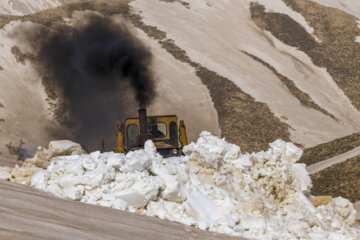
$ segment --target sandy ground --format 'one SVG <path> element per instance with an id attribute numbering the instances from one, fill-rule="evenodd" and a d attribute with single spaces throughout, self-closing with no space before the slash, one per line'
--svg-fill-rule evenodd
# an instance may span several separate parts
<path id="1" fill-rule="evenodd" d="M 306 168 L 310 175 L 311 174 L 312 174 L 322 170 L 329 167 L 333 165 L 347 160 L 350 158 L 360 155 L 360 147 L 357 147 L 347 152 L 336 156 L 331 158 L 317 163 L 309 166 Z"/>
<path id="2" fill-rule="evenodd" d="M 16 239 L 37 240 L 44 239 L 48 240 L 57 239 L 67 239 L 78 240 L 82 239 L 91 240 L 105 239 L 109 240 L 130 239 L 168 240 L 173 239 L 211 239 L 215 240 L 236 239 L 224 235 L 212 233 L 194 228 L 171 222 L 163 221 L 159 219 L 142 216 L 113 209 L 60 199 L 37 190 L 29 186 L 0 181 L 0 239 Z"/>
<path id="3" fill-rule="evenodd" d="M 190 2 L 190 10 L 177 2 L 167 2 L 155 0 L 136 0 L 130 3 L 136 12 L 142 16 L 145 23 L 167 33 L 168 38 L 174 40 L 175 44 L 187 52 L 191 59 L 229 79 L 245 92 L 249 94 L 258 101 L 267 103 L 277 117 L 286 116 L 285 122 L 291 126 L 291 139 L 308 147 L 332 140 L 360 130 L 358 121 L 360 114 L 353 106 L 325 69 L 315 66 L 307 55 L 300 51 L 284 44 L 268 33 L 262 31 L 252 22 L 248 8 L 248 1 L 202 1 Z M 283 75 L 294 81 L 297 87 L 307 94 L 321 107 L 338 118 L 338 122 L 318 111 L 303 106 L 271 71 L 242 52 L 246 51 L 268 63 Z"/>

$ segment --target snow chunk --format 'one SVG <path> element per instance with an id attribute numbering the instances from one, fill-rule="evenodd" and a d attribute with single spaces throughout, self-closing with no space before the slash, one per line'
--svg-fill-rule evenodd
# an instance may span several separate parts
<path id="1" fill-rule="evenodd" d="M 143 171 L 147 169 L 148 169 L 151 164 L 151 153 L 150 155 L 147 151 L 141 150 L 138 150 L 127 153 L 126 156 L 125 165 L 122 166 L 121 171 L 126 172 Z"/>
<path id="2" fill-rule="evenodd" d="M 57 141 L 51 141 L 49 144 L 48 149 L 39 146 L 37 151 L 34 157 L 32 158 L 25 159 L 25 163 L 31 164 L 41 168 L 46 168 L 49 164 L 50 159 L 56 156 L 72 155 L 79 154 L 84 154 L 85 152 L 81 147 L 81 145 L 77 143 L 67 140 L 61 140 Z"/>
<path id="3" fill-rule="evenodd" d="M 9 181 L 12 178 L 11 173 L 11 169 L 8 167 L 0 167 L 0 179 L 3 180 Z"/>
<path id="4" fill-rule="evenodd" d="M 226 162 L 230 162 L 238 157 L 240 153 L 240 147 L 233 144 L 229 144 L 223 139 L 219 139 L 218 137 L 212 136 L 209 132 L 203 131 L 200 136 L 196 143 L 192 143 L 188 146 L 185 146 L 183 150 L 186 156 L 189 156 L 190 160 L 198 162 L 201 165 L 205 167 L 209 167 L 217 169 L 221 165 L 223 160 Z"/>
<path id="5" fill-rule="evenodd" d="M 219 220 L 221 216 L 219 211 L 212 201 L 211 199 L 201 193 L 197 192 L 195 193 L 188 193 L 186 204 L 187 208 L 187 212 L 188 211 L 190 216 L 194 216 L 195 219 L 203 223 L 204 224 L 210 225 L 215 224 L 217 220 Z"/>

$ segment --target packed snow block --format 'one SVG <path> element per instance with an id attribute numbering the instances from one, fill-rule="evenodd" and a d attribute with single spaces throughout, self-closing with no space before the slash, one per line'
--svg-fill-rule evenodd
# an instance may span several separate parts
<path id="1" fill-rule="evenodd" d="M 230 163 L 231 164 L 235 167 L 239 169 L 247 169 L 253 166 L 253 164 L 250 158 L 250 154 L 248 153 L 246 153 L 242 155 L 237 159 L 235 160 Z"/>
<path id="2" fill-rule="evenodd" d="M 157 180 L 157 178 L 149 176 L 147 177 L 139 175 L 135 176 L 135 177 L 127 175 L 128 177 L 121 176 L 122 179 L 115 180 L 120 183 L 117 187 L 116 185 L 112 191 L 112 192 L 116 198 L 125 201 L 127 204 L 137 208 L 146 206 L 149 201 L 157 198 L 159 191 L 159 186 Z"/>
<path id="3" fill-rule="evenodd" d="M 32 176 L 38 171 L 39 171 L 39 168 L 31 165 L 27 165 L 23 167 L 20 167 L 16 165 L 11 171 L 11 175 L 12 177 L 10 180 L 13 182 L 30 185 Z"/>
<path id="4" fill-rule="evenodd" d="M 44 169 L 49 165 L 50 161 L 50 159 L 56 156 L 74 155 L 83 154 L 86 152 L 82 149 L 80 144 L 67 140 L 60 140 L 58 141 L 51 141 L 49 144 L 48 149 L 39 146 L 37 151 L 34 157 L 32 158 L 25 159 L 25 163 L 31 164 Z"/>
<path id="5" fill-rule="evenodd" d="M 39 189 L 47 191 L 48 182 L 49 178 L 50 180 L 49 172 L 46 171 L 42 169 L 41 169 L 33 175 L 31 179 L 31 184 L 32 186 L 36 186 Z"/>
<path id="6" fill-rule="evenodd" d="M 155 144 L 154 145 L 153 141 L 149 140 L 147 140 L 144 145 L 144 151 L 152 155 L 153 157 L 157 152 L 157 150 Z"/>
<path id="7" fill-rule="evenodd" d="M 111 166 L 112 167 L 116 170 L 119 170 L 121 166 L 125 165 L 126 159 L 125 155 L 122 153 L 115 153 L 111 152 L 109 153 L 108 154 L 106 163 L 107 161 L 107 166 Z"/>
<path id="8" fill-rule="evenodd" d="M 304 152 L 294 144 L 289 142 L 286 142 L 280 139 L 277 139 L 277 140 L 269 144 L 271 153 L 270 153 L 272 161 L 276 161 L 277 158 L 283 159 L 288 162 L 292 162 L 294 163 L 298 161 Z"/>
<path id="9" fill-rule="evenodd" d="M 189 214 L 195 217 L 195 219 L 199 221 L 204 222 L 208 225 L 212 225 L 216 223 L 221 217 L 220 213 L 218 209 L 214 204 L 212 200 L 203 194 L 198 192 L 193 193 L 189 192 L 187 196 L 186 206 L 189 207 L 186 209 L 190 212 Z"/>
<path id="10" fill-rule="evenodd" d="M 218 137 L 212 136 L 209 132 L 203 131 L 200 136 L 196 143 L 192 143 L 184 147 L 183 151 L 186 155 L 190 157 L 190 160 L 197 162 L 201 165 L 205 167 L 210 167 L 216 169 L 221 165 L 223 161 L 230 162 L 237 159 L 240 153 L 240 147 L 236 145 L 227 143 L 224 139 L 219 139 Z"/>
<path id="11" fill-rule="evenodd" d="M 303 192 L 307 194 L 308 196 L 310 193 L 310 192 L 312 184 L 311 179 L 308 172 L 306 170 L 306 165 L 304 164 L 294 164 L 290 169 L 290 173 L 295 191 L 299 192 Z"/>
<path id="12" fill-rule="evenodd" d="M 76 185 L 78 186 L 73 186 L 66 188 L 63 189 L 63 197 L 69 199 L 73 200 L 77 200 L 78 201 L 82 199 L 84 192 L 84 186 L 80 185 Z"/>
<path id="13" fill-rule="evenodd" d="M 151 154 L 148 153 L 143 150 L 135 150 L 137 151 L 133 151 L 126 154 L 126 157 L 125 164 L 121 167 L 121 171 L 125 172 L 142 171 L 143 171 L 149 168 L 151 164 Z"/>
<path id="14" fill-rule="evenodd" d="M 168 165 L 170 164 L 162 164 L 161 162 L 157 161 L 153 161 L 152 165 L 151 170 L 154 174 L 158 176 L 161 181 L 161 187 L 162 189 L 161 194 L 162 198 L 169 201 L 178 202 L 183 202 L 186 198 L 186 192 L 185 185 L 183 181 L 179 175 L 176 168 L 171 168 L 173 167 Z"/>
<path id="15" fill-rule="evenodd" d="M 162 198 L 169 201 L 178 202 L 183 202 L 186 198 L 186 190 L 184 184 L 179 176 L 175 175 L 169 175 L 165 178 L 164 175 L 162 179 L 165 184 L 164 190 L 161 193 Z"/>
<path id="16" fill-rule="evenodd" d="M 244 231 L 244 235 L 243 236 L 247 238 L 259 238 L 262 236 L 266 235 L 266 231 L 268 230 L 267 226 L 268 222 L 266 220 L 264 216 L 259 215 L 255 214 L 250 215 L 248 214 L 244 214 L 246 215 L 242 215 L 240 220 L 241 224 L 242 231 Z"/>
<path id="17" fill-rule="evenodd" d="M 343 219 L 348 225 L 352 225 L 355 223 L 356 219 L 356 215 L 357 213 L 352 203 L 347 199 L 340 197 L 336 197 L 329 203 L 329 207 L 333 209 L 335 213 L 336 213 L 343 218 Z"/>
<path id="18" fill-rule="evenodd" d="M 104 185 L 106 185 L 110 182 L 115 178 L 115 173 L 114 169 L 109 168 L 104 165 L 102 165 L 94 170 L 85 172 L 81 178 L 81 183 L 85 185 L 85 190 L 89 190 L 101 187 Z"/>
<path id="19" fill-rule="evenodd" d="M 128 207 L 128 203 L 125 201 L 121 199 L 116 199 L 112 201 L 112 207 L 123 211 L 126 211 Z"/>
<path id="20" fill-rule="evenodd" d="M 306 222 L 299 220 L 290 220 L 286 225 L 287 230 L 294 235 L 301 238 L 305 238 L 307 235 L 307 229 L 309 228 L 309 224 Z"/>
<path id="21" fill-rule="evenodd" d="M 9 181 L 12 178 L 11 173 L 11 169 L 8 167 L 0 167 L 0 179 L 3 180 Z"/>

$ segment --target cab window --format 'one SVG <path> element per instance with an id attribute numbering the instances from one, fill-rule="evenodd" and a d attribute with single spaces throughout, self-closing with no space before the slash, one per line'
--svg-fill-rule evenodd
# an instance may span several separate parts
<path id="1" fill-rule="evenodd" d="M 167 131 L 166 124 L 161 122 L 157 123 L 153 123 L 147 124 L 148 128 L 148 132 L 151 133 L 153 138 L 162 138 L 166 137 L 167 133 Z"/>
<path id="2" fill-rule="evenodd" d="M 138 145 L 138 137 L 139 133 L 138 126 L 135 124 L 131 124 L 127 126 L 127 143 L 128 149 L 139 146 Z"/>

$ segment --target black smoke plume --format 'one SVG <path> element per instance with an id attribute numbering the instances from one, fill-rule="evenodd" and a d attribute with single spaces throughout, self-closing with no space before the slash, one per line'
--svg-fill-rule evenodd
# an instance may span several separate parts
<path id="1" fill-rule="evenodd" d="M 121 24 L 108 17 L 92 14 L 84 16 L 72 25 L 64 25 L 55 29 L 42 26 L 35 27 L 22 33 L 32 49 L 31 53 L 26 54 L 41 76 L 49 97 L 58 100 L 56 115 L 58 120 L 73 131 L 74 140 L 78 141 L 90 150 L 99 149 L 102 137 L 105 137 L 107 146 L 114 144 L 115 138 L 109 139 L 110 136 L 114 136 L 117 122 L 130 113 L 136 113 L 137 107 L 146 107 L 155 96 L 154 81 L 151 69 L 152 54 L 134 35 L 124 23 Z"/>

